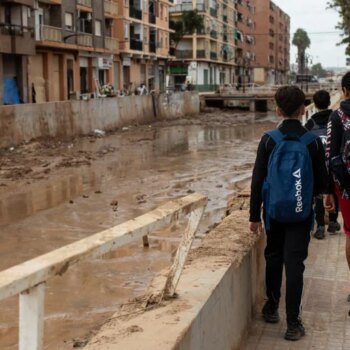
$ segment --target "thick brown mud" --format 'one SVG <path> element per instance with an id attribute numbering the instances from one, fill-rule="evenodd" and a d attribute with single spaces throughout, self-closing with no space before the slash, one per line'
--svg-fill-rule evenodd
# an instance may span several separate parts
<path id="1" fill-rule="evenodd" d="M 65 141 L 40 141 L 2 152 L 0 174 L 0 271 L 140 215 L 167 201 L 195 191 L 207 195 L 209 199 L 208 206 L 198 234 L 196 245 L 204 233 L 225 215 L 228 197 L 236 191 L 236 183 L 250 177 L 258 140 L 264 131 L 274 126 L 276 122 L 274 116 L 222 111 L 215 111 L 193 119 L 187 119 L 141 127 L 132 126 L 101 138 L 89 137 Z M 117 309 L 118 305 L 142 294 L 155 274 L 169 265 L 178 243 L 179 232 L 171 228 L 154 234 L 151 238 L 149 248 L 143 248 L 142 242 L 136 242 L 108 254 L 104 257 L 75 266 L 62 276 L 50 280 L 47 284 L 45 310 L 45 349 L 70 349 L 82 339 L 104 322 Z M 17 345 L 18 321 L 18 297 L 0 302 L 0 349 L 15 349 Z"/>

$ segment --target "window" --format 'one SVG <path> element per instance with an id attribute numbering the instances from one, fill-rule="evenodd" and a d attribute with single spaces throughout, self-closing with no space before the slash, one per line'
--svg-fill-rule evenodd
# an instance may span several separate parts
<path id="1" fill-rule="evenodd" d="M 102 22 L 100 20 L 96 20 L 95 23 L 95 35 L 98 36 L 102 36 Z"/>
<path id="2" fill-rule="evenodd" d="M 66 12 L 65 15 L 65 26 L 67 30 L 72 31 L 74 30 L 73 23 L 73 14 L 71 13 Z"/>

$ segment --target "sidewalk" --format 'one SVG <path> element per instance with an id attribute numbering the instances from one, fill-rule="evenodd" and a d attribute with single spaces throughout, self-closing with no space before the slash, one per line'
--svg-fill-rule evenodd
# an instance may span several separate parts
<path id="1" fill-rule="evenodd" d="M 321 350 L 341 350 L 350 349 L 350 319 L 347 315 L 350 305 L 346 300 L 350 290 L 350 277 L 345 256 L 345 237 L 342 233 L 334 236 L 327 235 L 325 240 L 321 241 L 312 238 L 310 246 L 309 255 L 306 265 L 302 317 L 306 330 L 306 336 L 297 342 L 288 342 L 283 339 L 284 333 L 286 329 L 284 300 L 281 300 L 280 315 L 282 321 L 277 325 L 263 323 L 260 313 L 256 315 L 244 350 L 287 350 L 291 349 L 306 350 L 310 349 Z M 283 299 L 285 294 L 283 290 Z"/>

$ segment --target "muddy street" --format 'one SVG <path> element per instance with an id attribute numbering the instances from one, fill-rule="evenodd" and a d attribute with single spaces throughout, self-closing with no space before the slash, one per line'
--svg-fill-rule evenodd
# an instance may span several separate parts
<path id="1" fill-rule="evenodd" d="M 64 141 L 39 141 L 2 151 L 0 175 L 0 271 L 7 268 L 138 216 L 171 199 L 183 196 L 193 192 L 199 192 L 208 196 L 209 202 L 199 231 L 197 240 L 214 224 L 222 218 L 226 209 L 227 198 L 235 192 L 237 182 L 249 178 L 254 160 L 257 143 L 263 131 L 273 127 L 276 122 L 274 115 L 242 113 L 231 111 L 214 111 L 193 119 L 186 119 L 137 127 L 130 126 L 103 137 L 96 135 Z M 155 274 L 170 264 L 172 252 L 177 248 L 179 234 L 170 229 L 156 234 L 150 238 L 150 248 L 144 249 L 141 242 L 136 242 L 99 259 L 73 267 L 65 275 L 50 280 L 47 286 L 45 309 L 45 349 L 68 349 L 82 345 L 92 331 L 97 328 L 117 309 L 118 305 L 142 294 Z M 0 302 L 0 349 L 17 349 L 18 297 Z"/>

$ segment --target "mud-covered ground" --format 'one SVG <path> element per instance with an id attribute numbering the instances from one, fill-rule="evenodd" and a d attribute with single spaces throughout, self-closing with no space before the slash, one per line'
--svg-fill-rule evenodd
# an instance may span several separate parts
<path id="1" fill-rule="evenodd" d="M 39 140 L 0 151 L 0 270 L 2 270 L 140 215 L 167 201 L 196 191 L 208 195 L 209 201 L 197 238 L 196 245 L 204 234 L 225 215 L 228 197 L 236 191 L 236 183 L 250 176 L 257 143 L 263 131 L 274 126 L 276 121 L 273 116 L 228 111 L 214 110 L 199 117 L 143 126 L 132 125 L 102 137 L 95 134 L 70 140 Z M 45 312 L 45 345 L 47 349 L 70 349 L 93 330 L 97 328 L 117 309 L 118 305 L 143 293 L 156 273 L 170 264 L 172 254 L 176 249 L 181 231 L 173 227 L 151 235 L 149 250 L 142 247 L 142 242 L 136 242 L 98 259 L 74 267 L 63 276 L 50 280 L 47 286 Z M 0 349 L 16 349 L 18 325 L 17 298 L 13 298 L 0 303 Z"/>

